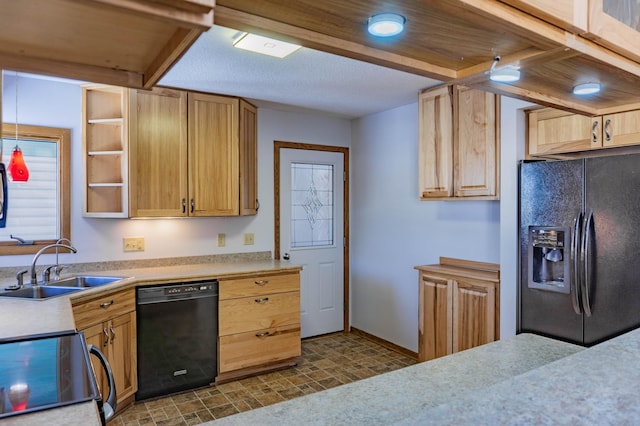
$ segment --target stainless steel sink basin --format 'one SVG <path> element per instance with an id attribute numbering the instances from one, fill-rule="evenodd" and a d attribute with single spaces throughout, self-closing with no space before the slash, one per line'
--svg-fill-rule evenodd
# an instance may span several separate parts
<path id="1" fill-rule="evenodd" d="M 42 300 L 43 299 L 47 299 L 82 290 L 83 289 L 77 287 L 43 286 L 28 286 L 20 289 L 7 291 L 0 293 L 0 297 L 11 297 Z"/>
<path id="2" fill-rule="evenodd" d="M 63 287 L 86 288 L 96 287 L 100 286 L 124 279 L 126 277 L 106 276 L 80 275 L 61 279 L 57 281 L 52 281 L 47 283 L 46 287 Z"/>

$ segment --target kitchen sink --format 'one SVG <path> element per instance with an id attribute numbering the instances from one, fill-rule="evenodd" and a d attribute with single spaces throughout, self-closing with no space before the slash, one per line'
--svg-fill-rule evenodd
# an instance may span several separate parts
<path id="1" fill-rule="evenodd" d="M 106 276 L 82 275 L 78 275 L 54 281 L 50 281 L 45 285 L 49 287 L 62 287 L 85 288 L 97 287 L 124 279 L 126 277 Z"/>
<path id="2" fill-rule="evenodd" d="M 46 286 L 27 286 L 29 287 L 24 287 L 17 290 L 11 290 L 0 293 L 0 297 L 11 297 L 42 300 L 47 299 L 82 290 L 82 288 L 76 287 Z"/>

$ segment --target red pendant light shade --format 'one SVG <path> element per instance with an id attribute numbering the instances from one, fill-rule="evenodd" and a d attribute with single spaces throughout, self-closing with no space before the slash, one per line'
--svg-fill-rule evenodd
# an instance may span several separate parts
<path id="1" fill-rule="evenodd" d="M 8 170 L 10 174 L 13 181 L 20 182 L 24 182 L 28 181 L 29 175 L 29 171 L 24 160 L 22 152 L 20 148 L 16 145 L 12 153 L 10 161 L 8 166 Z"/>

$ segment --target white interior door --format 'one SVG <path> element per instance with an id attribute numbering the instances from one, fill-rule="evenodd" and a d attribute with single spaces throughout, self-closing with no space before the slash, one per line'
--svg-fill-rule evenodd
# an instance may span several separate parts
<path id="1" fill-rule="evenodd" d="M 344 260 L 343 256 L 344 234 L 343 184 L 344 174 L 344 155 L 339 152 L 320 151 L 300 149 L 280 149 L 280 251 L 283 258 L 290 258 L 290 262 L 304 266 L 301 275 L 301 337 L 307 337 L 344 330 L 344 281 Z"/>

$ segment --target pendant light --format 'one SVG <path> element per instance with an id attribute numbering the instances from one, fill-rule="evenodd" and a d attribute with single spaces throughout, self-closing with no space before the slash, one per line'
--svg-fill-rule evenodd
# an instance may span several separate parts
<path id="1" fill-rule="evenodd" d="M 15 137 L 16 144 L 13 150 L 8 167 L 9 172 L 13 181 L 18 182 L 26 182 L 29 178 L 29 171 L 24 160 L 23 154 L 18 145 L 18 73 L 16 70 L 15 89 L 16 96 L 15 105 L 16 110 L 15 119 L 15 126 L 16 130 Z"/>

